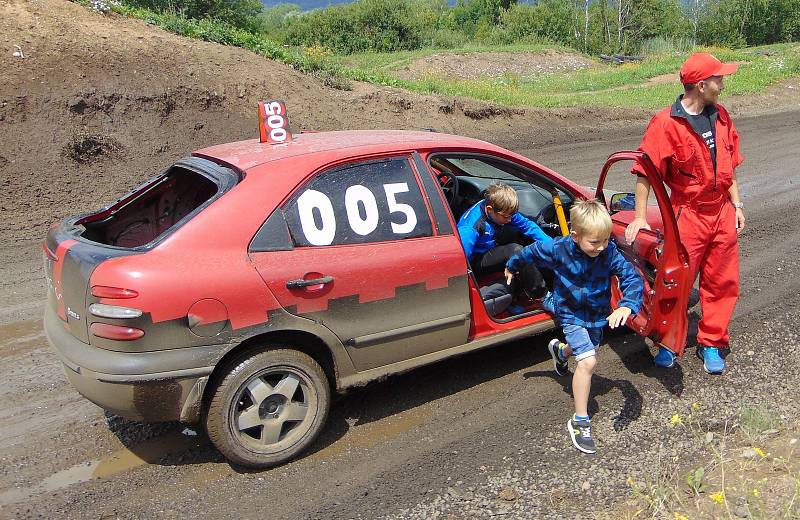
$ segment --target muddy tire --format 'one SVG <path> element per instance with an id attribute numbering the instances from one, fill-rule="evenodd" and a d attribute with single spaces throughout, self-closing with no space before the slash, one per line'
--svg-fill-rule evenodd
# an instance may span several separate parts
<path id="1" fill-rule="evenodd" d="M 329 382 L 319 364 L 306 354 L 292 350 L 266 350 L 236 359 L 227 366 L 221 378 L 211 392 L 205 420 L 205 426 L 209 437 L 218 450 L 232 463 L 253 468 L 265 468 L 286 462 L 305 450 L 318 435 L 326 421 L 331 399 Z"/>

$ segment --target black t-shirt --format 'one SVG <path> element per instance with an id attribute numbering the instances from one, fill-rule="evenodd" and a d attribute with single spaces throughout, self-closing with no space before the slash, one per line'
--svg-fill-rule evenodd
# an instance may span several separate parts
<path id="1" fill-rule="evenodd" d="M 693 115 L 686 113 L 686 117 L 689 122 L 696 133 L 704 139 L 711 156 L 714 168 L 716 171 L 716 158 L 715 135 L 715 130 L 710 117 L 708 107 L 706 107 L 699 115 Z"/>

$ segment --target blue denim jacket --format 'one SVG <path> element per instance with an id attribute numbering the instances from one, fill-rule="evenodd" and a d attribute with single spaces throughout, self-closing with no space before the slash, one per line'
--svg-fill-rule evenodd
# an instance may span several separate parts
<path id="1" fill-rule="evenodd" d="M 511 272 L 517 272 L 523 264 L 531 263 L 554 271 L 553 303 L 555 316 L 561 324 L 569 323 L 589 328 L 603 327 L 607 325 L 607 317 L 610 312 L 610 276 L 615 275 L 619 278 L 622 295 L 619 306 L 629 307 L 634 315 L 641 309 L 642 304 L 643 282 L 638 272 L 622 255 L 614 242 L 609 242 L 607 249 L 594 258 L 590 257 L 583 252 L 569 235 L 548 243 L 533 243 L 508 260 L 507 267 Z"/>

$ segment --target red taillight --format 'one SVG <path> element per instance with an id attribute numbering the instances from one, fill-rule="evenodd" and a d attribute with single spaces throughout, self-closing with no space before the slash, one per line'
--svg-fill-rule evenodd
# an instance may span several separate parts
<path id="1" fill-rule="evenodd" d="M 106 286 L 93 286 L 91 290 L 91 294 L 96 297 L 100 298 L 123 299 L 128 299 L 138 297 L 138 292 L 134 290 L 122 288 Z"/>
<path id="2" fill-rule="evenodd" d="M 120 326 L 102 323 L 92 323 L 90 326 L 90 330 L 93 335 L 102 338 L 123 341 L 129 341 L 138 339 L 144 336 L 145 332 L 142 330 L 137 328 Z"/>

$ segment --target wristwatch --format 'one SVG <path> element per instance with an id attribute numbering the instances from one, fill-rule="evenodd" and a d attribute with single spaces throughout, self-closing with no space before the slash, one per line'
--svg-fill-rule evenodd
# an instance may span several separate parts
<path id="1" fill-rule="evenodd" d="M 743 209 L 744 206 L 742 202 L 732 202 L 733 207 L 737 209 Z"/>

